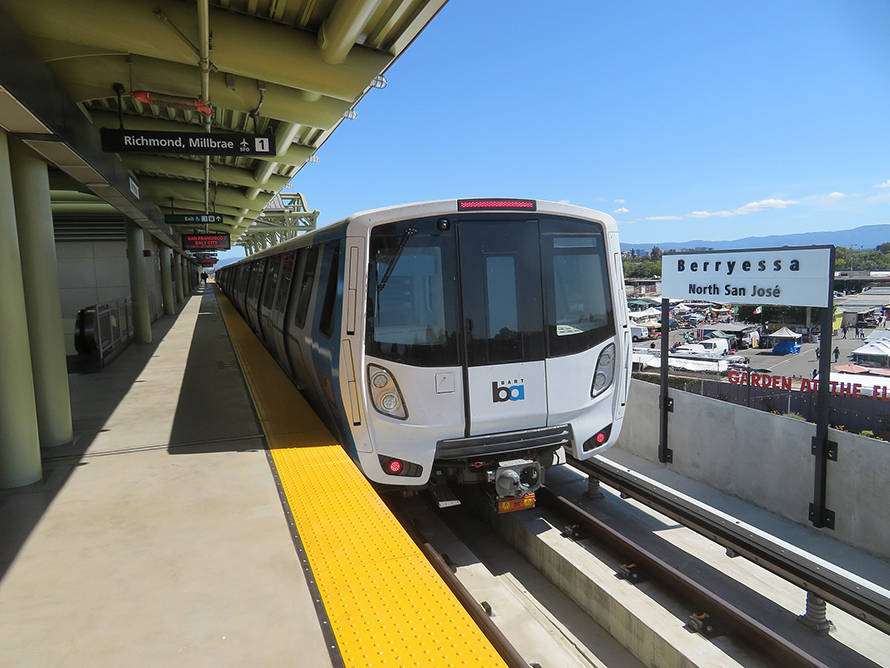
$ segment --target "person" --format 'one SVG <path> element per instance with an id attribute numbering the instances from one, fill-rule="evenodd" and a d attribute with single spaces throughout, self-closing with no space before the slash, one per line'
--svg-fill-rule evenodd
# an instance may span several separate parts
<path id="1" fill-rule="evenodd" d="M 833 351 L 834 358 L 836 363 L 838 362 L 840 354 L 839 347 L 836 346 L 834 350 Z"/>
<path id="2" fill-rule="evenodd" d="M 820 358 L 820 353 L 821 355 L 820 349 L 821 345 L 820 347 L 817 343 L 816 352 L 815 350 L 816 354 L 817 362 Z"/>
<path id="3" fill-rule="evenodd" d="M 860 337 L 860 330 L 858 326 L 858 325 L 854 327 L 854 334 L 856 339 L 859 339 Z"/>
<path id="4" fill-rule="evenodd" d="M 812 373 L 812 379 L 814 379 L 817 377 L 818 373 L 818 369 L 814 369 Z"/>
<path id="5" fill-rule="evenodd" d="M 848 328 L 845 324 L 842 328 L 843 338 L 845 339 L 847 338 L 847 334 Z"/>
<path id="6" fill-rule="evenodd" d="M 209 277 L 207 273 L 203 271 L 202 276 L 202 281 L 206 284 L 208 277 Z"/>

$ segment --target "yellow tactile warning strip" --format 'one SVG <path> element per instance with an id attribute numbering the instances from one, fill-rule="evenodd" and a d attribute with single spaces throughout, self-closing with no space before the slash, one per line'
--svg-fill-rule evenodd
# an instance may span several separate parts
<path id="1" fill-rule="evenodd" d="M 217 298 L 269 444 L 275 466 L 346 668 L 409 666 L 506 666 L 494 649 L 368 483 L 224 295 L 217 288 Z"/>

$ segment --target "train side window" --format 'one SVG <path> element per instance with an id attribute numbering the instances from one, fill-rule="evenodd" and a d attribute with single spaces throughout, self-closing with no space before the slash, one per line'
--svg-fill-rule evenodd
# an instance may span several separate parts
<path id="1" fill-rule="evenodd" d="M 267 309 L 271 308 L 278 283 L 282 257 L 281 254 L 271 257 L 269 269 L 269 275 L 266 281 L 263 296 L 263 307 Z"/>
<path id="2" fill-rule="evenodd" d="M 303 273 L 300 288 L 299 298 L 295 315 L 295 325 L 301 329 L 305 326 L 316 269 L 318 258 L 318 246 L 313 246 L 308 251 L 306 263 Z"/>
<path id="3" fill-rule="evenodd" d="M 340 251 L 340 241 L 330 242 L 333 246 L 330 266 L 319 327 L 319 332 L 326 337 L 330 337 L 333 332 L 336 296 L 338 288 L 339 271 Z"/>

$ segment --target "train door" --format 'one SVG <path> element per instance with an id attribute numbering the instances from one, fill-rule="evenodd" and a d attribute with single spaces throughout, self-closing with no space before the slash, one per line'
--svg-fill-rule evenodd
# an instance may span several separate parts
<path id="1" fill-rule="evenodd" d="M 267 348 L 274 352 L 273 334 L 271 322 L 271 315 L 280 273 L 282 255 L 280 254 L 269 258 L 265 282 L 259 301 L 259 313 L 260 337 L 264 342 Z"/>
<path id="2" fill-rule="evenodd" d="M 280 272 L 279 284 L 271 312 L 271 320 L 272 342 L 276 356 L 284 368 L 290 373 L 290 366 L 285 347 L 284 329 L 289 307 L 295 300 L 290 299 L 292 290 L 296 251 L 291 251 L 283 256 Z"/>
<path id="3" fill-rule="evenodd" d="M 536 220 L 464 220 L 459 225 L 459 247 L 464 339 L 467 369 L 468 436 L 546 426 L 548 413 L 545 358 L 544 314 L 542 295 L 539 225 Z"/>

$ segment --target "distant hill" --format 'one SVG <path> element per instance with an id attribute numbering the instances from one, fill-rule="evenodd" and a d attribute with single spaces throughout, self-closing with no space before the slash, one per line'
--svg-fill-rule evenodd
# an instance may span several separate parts
<path id="1" fill-rule="evenodd" d="M 880 244 L 890 241 L 890 224 L 864 226 L 847 230 L 750 237 L 727 241 L 693 240 L 682 242 L 638 243 L 621 243 L 621 250 L 626 251 L 633 249 L 648 252 L 656 245 L 663 251 L 699 248 L 708 248 L 718 250 L 750 248 L 759 248 L 832 244 L 847 247 L 861 247 L 865 249 L 873 249 Z"/>

